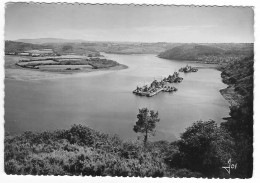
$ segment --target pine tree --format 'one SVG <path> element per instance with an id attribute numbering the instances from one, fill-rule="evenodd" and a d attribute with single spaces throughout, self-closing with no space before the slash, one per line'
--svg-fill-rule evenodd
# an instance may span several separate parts
<path id="1" fill-rule="evenodd" d="M 158 111 L 156 112 L 152 111 L 154 110 L 149 110 L 146 108 L 141 108 L 143 109 L 139 109 L 139 113 L 137 116 L 138 120 L 136 123 L 136 124 L 133 129 L 136 133 L 140 133 L 144 134 L 144 142 L 145 146 L 148 139 L 148 135 L 150 134 L 155 135 L 155 131 L 156 123 L 160 121 L 160 120 L 158 117 Z"/>

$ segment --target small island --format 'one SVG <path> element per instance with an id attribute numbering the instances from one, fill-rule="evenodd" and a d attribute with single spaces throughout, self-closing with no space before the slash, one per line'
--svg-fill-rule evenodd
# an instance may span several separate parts
<path id="1" fill-rule="evenodd" d="M 164 82 L 174 83 L 178 83 L 182 82 L 183 78 L 181 77 L 179 77 L 179 73 L 178 72 L 174 72 L 173 75 L 169 75 L 168 77 L 163 79 Z"/>
<path id="2" fill-rule="evenodd" d="M 170 93 L 174 91 L 178 91 L 176 90 L 178 89 L 172 86 L 167 86 L 166 83 L 179 83 L 184 79 L 180 77 L 178 72 L 174 72 L 173 75 L 169 75 L 168 77 L 163 79 L 164 80 L 159 81 L 155 80 L 148 86 L 149 85 L 145 85 L 142 87 L 138 87 L 132 92 L 135 94 L 140 96 L 144 96 L 151 97 L 161 92 L 168 92 Z"/>
<path id="3" fill-rule="evenodd" d="M 189 73 L 192 72 L 196 72 L 199 70 L 196 68 L 192 67 L 188 65 L 187 65 L 184 67 L 179 69 L 179 72 Z"/>

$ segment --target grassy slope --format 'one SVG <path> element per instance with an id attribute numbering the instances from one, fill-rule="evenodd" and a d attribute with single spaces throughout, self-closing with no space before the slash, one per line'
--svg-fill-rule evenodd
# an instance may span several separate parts
<path id="1" fill-rule="evenodd" d="M 32 50 L 37 49 L 46 49 L 46 48 L 55 50 L 53 51 L 60 54 L 67 54 L 71 53 L 78 54 L 88 54 L 97 53 L 97 51 L 93 48 L 89 48 L 85 47 L 78 43 L 53 43 L 39 44 L 35 44 L 19 42 L 9 41 L 5 41 L 5 51 L 6 53 L 11 52 L 20 52 Z"/>
<path id="2" fill-rule="evenodd" d="M 49 48 L 43 45 L 34 44 L 28 43 L 19 42 L 9 41 L 5 41 L 5 52 L 21 52 L 29 50 L 40 49 Z"/>

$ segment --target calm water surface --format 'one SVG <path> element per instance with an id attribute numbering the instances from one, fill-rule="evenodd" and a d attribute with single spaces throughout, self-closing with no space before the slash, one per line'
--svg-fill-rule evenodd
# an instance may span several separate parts
<path id="1" fill-rule="evenodd" d="M 220 95 L 219 90 L 227 86 L 221 82 L 220 72 L 214 69 L 200 69 L 197 73 L 181 74 L 184 79 L 182 83 L 172 85 L 178 88 L 178 91 L 174 93 L 161 93 L 151 98 L 141 97 L 133 95 L 132 92 L 138 85 L 148 84 L 154 79 L 160 79 L 167 76 L 187 64 L 186 62 L 164 60 L 156 57 L 155 55 L 126 55 L 104 54 L 108 57 L 128 66 L 128 69 L 117 71 L 104 71 L 80 74 L 76 74 L 69 78 L 31 81 L 24 81 L 5 79 L 5 130 L 14 133 L 18 133 L 28 130 L 39 131 L 61 129 L 69 128 L 72 124 L 83 124 L 107 133 L 116 133 L 124 139 L 134 139 L 138 136 L 133 131 L 133 126 L 137 120 L 136 116 L 139 108 L 146 107 L 159 111 L 160 121 L 157 126 L 156 139 L 163 139 L 172 140 L 177 137 L 189 126 L 194 122 L 198 120 L 207 120 L 211 119 L 221 122 L 223 117 L 227 117 L 229 112 L 229 103 Z M 193 63 L 192 66 L 202 66 L 199 64 Z"/>

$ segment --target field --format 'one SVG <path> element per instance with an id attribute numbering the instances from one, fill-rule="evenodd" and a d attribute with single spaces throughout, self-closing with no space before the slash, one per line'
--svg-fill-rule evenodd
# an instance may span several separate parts
<path id="1" fill-rule="evenodd" d="M 40 68 L 38 69 L 45 71 L 45 70 L 50 71 L 57 71 L 72 70 L 92 70 L 92 66 L 88 65 L 42 65 L 38 67 Z"/>
<path id="2" fill-rule="evenodd" d="M 52 60 L 40 60 L 38 61 L 24 62 L 19 62 L 18 65 L 25 66 L 30 66 L 45 65 L 56 64 L 58 63 Z"/>
<path id="3" fill-rule="evenodd" d="M 5 55 L 5 69 L 15 68 L 19 68 L 19 66 L 14 65 L 18 62 L 20 61 L 18 60 L 24 59 L 23 57 L 19 56 L 15 56 Z"/>
<path id="4" fill-rule="evenodd" d="M 50 49 L 44 50 L 45 49 L 41 50 L 30 50 L 26 51 L 27 53 L 36 54 L 47 54 L 52 53 L 54 52 Z"/>

